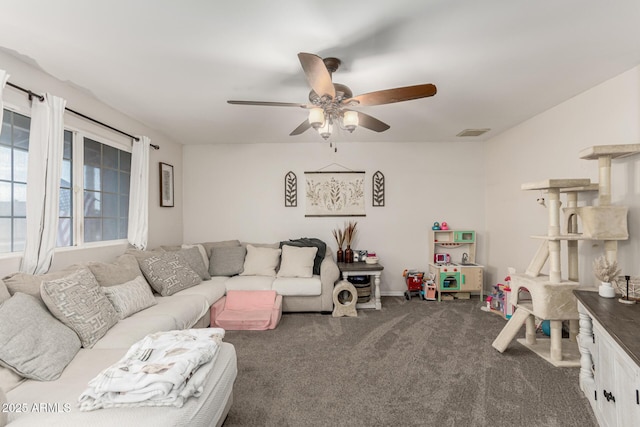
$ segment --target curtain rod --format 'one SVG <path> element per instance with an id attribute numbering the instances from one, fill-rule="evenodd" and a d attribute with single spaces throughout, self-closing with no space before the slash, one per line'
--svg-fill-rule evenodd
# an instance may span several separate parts
<path id="1" fill-rule="evenodd" d="M 65 106 L 65 110 L 70 112 L 92 122 L 107 128 L 111 130 L 131 138 L 139 142 L 139 138 L 111 126 L 102 122 L 85 115 L 69 108 Z M 7 81 L 7 85 L 28 94 L 30 101 L 33 97 L 37 97 L 40 101 L 44 101 L 44 96 L 31 91 L 31 90 L 23 88 L 17 85 Z M 155 144 L 150 144 L 151 147 L 159 151 L 160 146 Z"/>

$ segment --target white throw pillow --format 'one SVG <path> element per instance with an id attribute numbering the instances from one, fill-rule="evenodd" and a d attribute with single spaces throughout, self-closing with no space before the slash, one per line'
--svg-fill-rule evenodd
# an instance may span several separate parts
<path id="1" fill-rule="evenodd" d="M 121 319 L 128 317 L 142 310 L 157 304 L 149 285 L 141 275 L 136 278 L 123 284 L 109 287 L 102 287 L 103 291 L 118 313 Z"/>
<path id="2" fill-rule="evenodd" d="M 248 244 L 247 247 L 247 252 L 244 263 L 243 271 L 240 275 L 245 276 L 249 275 L 266 276 L 274 276 L 277 274 L 275 270 L 278 265 L 280 259 L 281 249 L 270 248 L 266 247 L 258 247 Z"/>
<path id="3" fill-rule="evenodd" d="M 277 277 L 298 277 L 309 278 L 313 276 L 314 261 L 318 248 L 316 247 L 298 247 L 287 245 L 282 245 L 282 258 L 280 268 L 277 274 Z"/>

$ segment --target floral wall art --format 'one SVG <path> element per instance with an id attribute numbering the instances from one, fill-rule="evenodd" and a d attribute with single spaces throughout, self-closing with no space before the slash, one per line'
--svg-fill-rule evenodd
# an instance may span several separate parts
<path id="1" fill-rule="evenodd" d="M 305 172 L 306 184 L 306 217 L 329 216 L 365 216 L 364 177 L 365 172 L 349 171 L 351 172 Z"/>

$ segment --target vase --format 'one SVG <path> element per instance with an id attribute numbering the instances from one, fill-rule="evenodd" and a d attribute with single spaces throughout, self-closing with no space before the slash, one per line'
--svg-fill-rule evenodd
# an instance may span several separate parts
<path id="1" fill-rule="evenodd" d="M 352 249 L 350 247 L 348 244 L 344 254 L 344 261 L 347 263 L 352 263 L 354 262 L 353 253 Z"/>
<path id="2" fill-rule="evenodd" d="M 337 251 L 337 262 L 344 262 L 344 252 L 341 246 Z"/>
<path id="3" fill-rule="evenodd" d="M 601 282 L 601 284 L 599 287 L 599 294 L 601 297 L 608 298 L 614 298 L 616 295 L 615 290 L 610 282 Z"/>

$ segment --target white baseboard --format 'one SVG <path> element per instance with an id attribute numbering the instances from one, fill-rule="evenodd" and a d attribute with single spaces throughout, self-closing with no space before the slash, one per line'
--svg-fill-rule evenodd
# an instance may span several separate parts
<path id="1" fill-rule="evenodd" d="M 404 291 L 386 291 L 382 292 L 381 290 L 381 296 L 404 296 Z"/>

